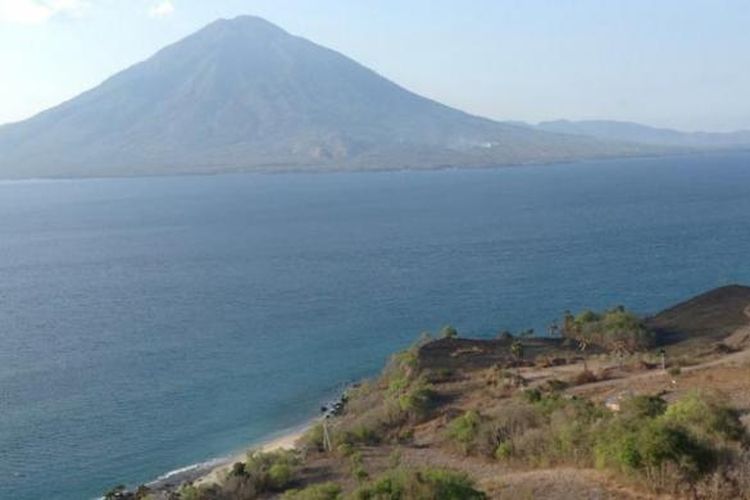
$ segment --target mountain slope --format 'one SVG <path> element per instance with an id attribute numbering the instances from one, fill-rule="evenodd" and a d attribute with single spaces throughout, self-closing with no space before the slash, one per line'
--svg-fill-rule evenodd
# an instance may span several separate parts
<path id="1" fill-rule="evenodd" d="M 0 177 L 89 176 L 185 173 L 259 169 L 300 168 L 384 168 L 493 165 L 649 153 L 655 148 L 538 131 L 472 116 L 411 93 L 340 54 L 288 33 L 261 19 L 247 16 L 216 22 L 73 99 L 25 121 L 0 127 Z"/>
<path id="2" fill-rule="evenodd" d="M 634 143 L 695 148 L 727 148 L 750 147 L 750 131 L 740 131 L 727 133 L 685 132 L 669 129 L 657 128 L 630 122 L 599 120 L 578 121 L 558 120 L 539 123 L 535 129 L 550 132 L 568 134 L 575 134 L 597 138 L 609 141 L 620 141 Z"/>

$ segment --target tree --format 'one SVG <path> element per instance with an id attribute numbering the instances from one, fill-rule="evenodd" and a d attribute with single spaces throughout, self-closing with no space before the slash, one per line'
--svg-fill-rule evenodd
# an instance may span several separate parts
<path id="1" fill-rule="evenodd" d="M 242 477 L 247 475 L 245 463 L 240 461 L 239 461 L 233 464 L 231 471 L 231 475 L 234 476 Z"/>
<path id="2" fill-rule="evenodd" d="M 512 343 L 510 349 L 511 353 L 517 361 L 523 360 L 524 351 L 524 347 L 521 341 L 516 340 Z"/>
<path id="3" fill-rule="evenodd" d="M 618 364 L 620 369 L 622 369 L 623 365 L 624 356 L 631 354 L 628 348 L 627 349 L 627 344 L 623 341 L 619 340 L 619 341 L 614 342 L 612 347 L 612 351 L 618 358 Z"/>
<path id="4" fill-rule="evenodd" d="M 440 336 L 443 338 L 454 338 L 458 337 L 458 332 L 456 328 L 450 325 L 447 325 L 442 328 L 440 332 Z"/>

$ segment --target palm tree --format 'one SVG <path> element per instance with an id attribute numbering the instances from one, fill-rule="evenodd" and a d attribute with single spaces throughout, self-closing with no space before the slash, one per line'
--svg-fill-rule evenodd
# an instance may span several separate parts
<path id="1" fill-rule="evenodd" d="M 521 341 L 515 340 L 511 345 L 511 353 L 518 362 L 523 358 L 524 351 L 524 347 Z"/>
<path id="2" fill-rule="evenodd" d="M 575 339 L 578 345 L 578 350 L 582 353 L 583 357 L 584 371 L 588 371 L 587 361 L 586 350 L 589 345 L 589 339 L 582 335 L 577 335 Z"/>
<path id="3" fill-rule="evenodd" d="M 625 355 L 629 355 L 630 351 L 628 350 L 627 345 L 625 341 L 616 341 L 613 345 L 612 352 L 618 356 L 618 365 L 621 370 L 623 366 L 623 359 Z"/>

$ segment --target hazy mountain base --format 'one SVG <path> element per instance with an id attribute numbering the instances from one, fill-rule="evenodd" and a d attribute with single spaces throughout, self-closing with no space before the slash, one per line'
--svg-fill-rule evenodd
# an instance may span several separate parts
<path id="1" fill-rule="evenodd" d="M 217 485 L 185 486 L 173 491 L 142 492 L 141 497 L 217 499 L 262 498 L 284 494 L 285 498 L 319 499 L 352 498 L 536 498 L 649 498 L 653 497 L 746 498 L 750 489 L 750 459 L 747 430 L 743 423 L 750 408 L 750 288 L 733 286 L 712 291 L 641 322 L 619 307 L 605 313 L 582 312 L 557 328 L 562 338 L 540 339 L 503 333 L 495 340 L 460 339 L 454 329 L 445 329 L 438 340 L 423 339 L 411 349 L 395 356 L 381 376 L 350 391 L 342 412 L 307 433 L 296 452 L 252 453 Z M 629 353 L 612 349 L 632 333 L 638 347 L 649 338 L 647 350 Z M 655 327 L 656 337 L 643 337 L 645 327 Z M 588 338 L 599 340 L 581 352 Z M 680 331 L 692 337 L 659 334 Z"/>
<path id="2" fill-rule="evenodd" d="M 669 129 L 652 127 L 636 123 L 610 120 L 588 120 L 580 121 L 559 120 L 538 123 L 534 129 L 558 133 L 580 135 L 597 138 L 607 141 L 616 141 L 632 143 L 707 149 L 745 149 L 750 148 L 750 131 L 746 130 L 722 133 L 700 132 L 685 132 Z"/>

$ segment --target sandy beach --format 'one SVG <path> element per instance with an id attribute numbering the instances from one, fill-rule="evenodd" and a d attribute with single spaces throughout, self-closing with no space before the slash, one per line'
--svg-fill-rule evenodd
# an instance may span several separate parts
<path id="1" fill-rule="evenodd" d="M 286 449 L 293 449 L 296 443 L 310 427 L 312 424 L 308 424 L 302 428 L 268 441 L 257 446 L 249 448 L 244 453 L 235 455 L 222 464 L 215 467 L 204 475 L 194 480 L 195 486 L 213 484 L 222 479 L 231 468 L 234 463 L 245 460 L 247 451 L 252 450 L 259 450 L 265 452 Z"/>
<path id="2" fill-rule="evenodd" d="M 283 449 L 293 449 L 296 443 L 314 423 L 310 422 L 303 426 L 293 429 L 279 436 L 249 447 L 244 452 L 175 470 L 151 482 L 148 486 L 155 489 L 166 489 L 173 488 L 187 482 L 193 482 L 196 486 L 213 484 L 221 480 L 236 461 L 245 461 L 247 452 L 251 450 L 258 450 L 266 452 Z"/>

